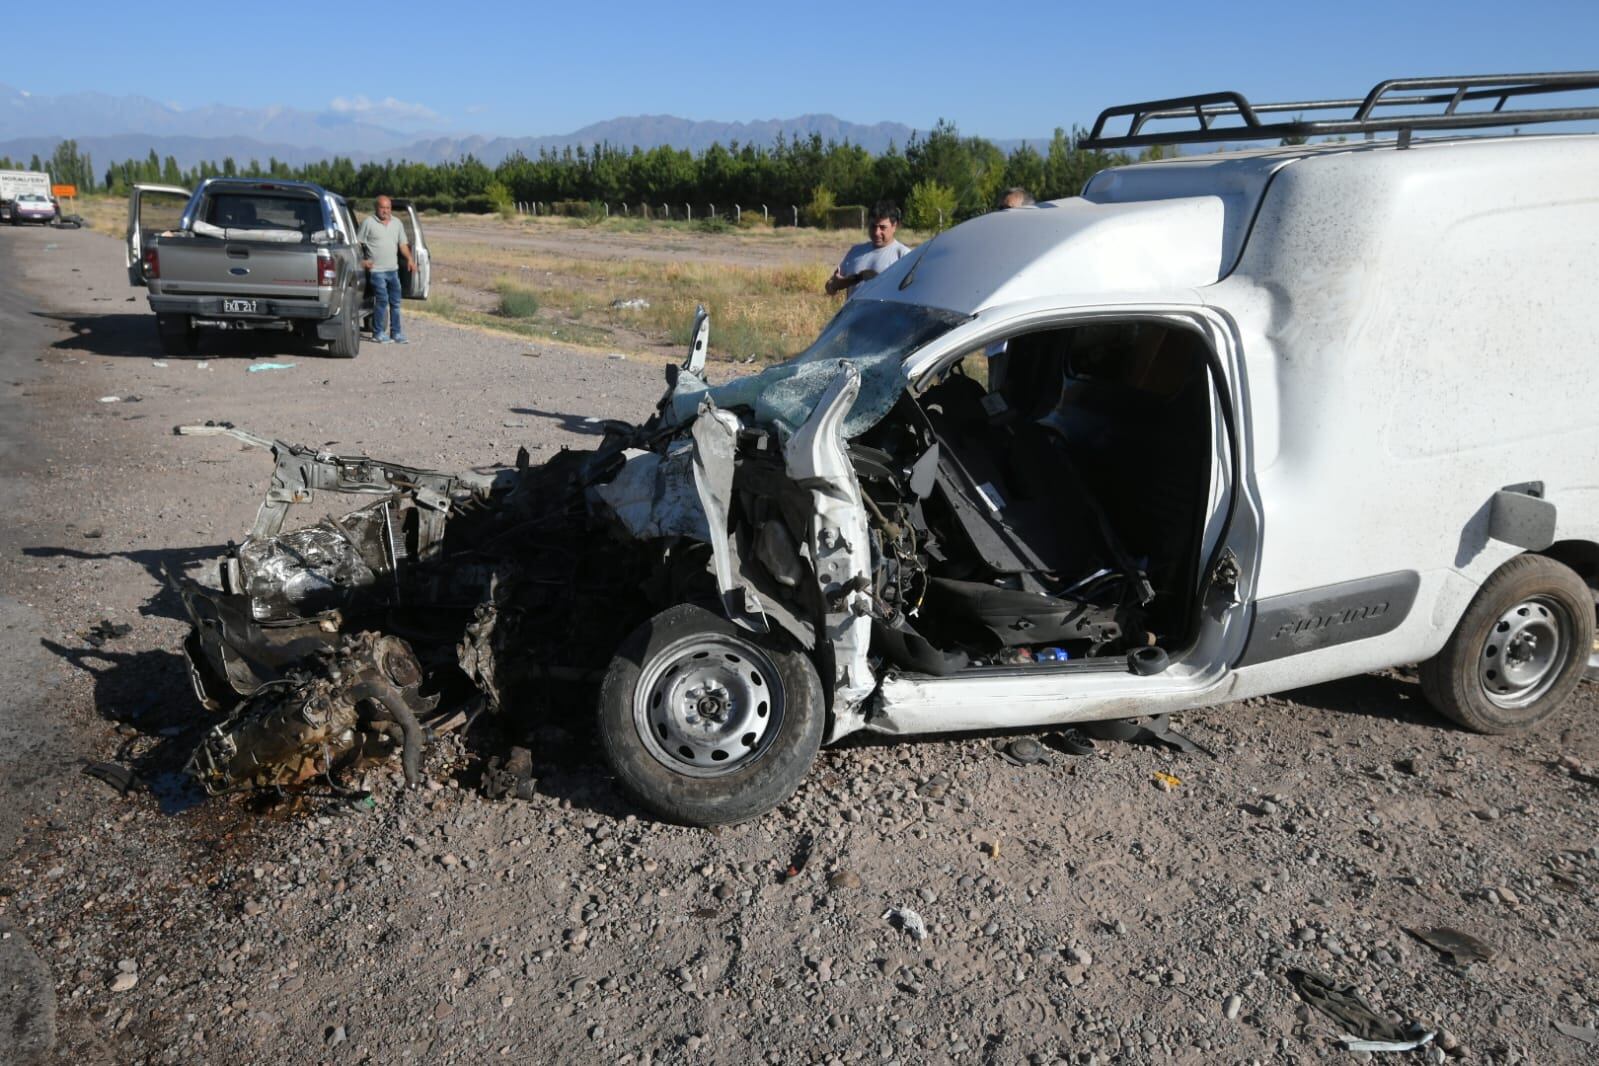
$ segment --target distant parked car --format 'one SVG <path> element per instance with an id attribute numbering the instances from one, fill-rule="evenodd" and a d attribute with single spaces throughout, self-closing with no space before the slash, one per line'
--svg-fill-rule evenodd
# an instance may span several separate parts
<path id="1" fill-rule="evenodd" d="M 49 198 L 37 193 L 24 193 L 17 196 L 11 214 L 11 223 L 15 225 L 25 222 L 37 222 L 47 224 L 55 220 L 57 213 L 56 205 Z"/>

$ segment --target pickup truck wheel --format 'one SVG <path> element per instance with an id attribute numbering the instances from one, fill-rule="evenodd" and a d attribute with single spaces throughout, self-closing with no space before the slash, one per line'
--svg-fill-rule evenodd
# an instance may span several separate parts
<path id="1" fill-rule="evenodd" d="M 1595 632 L 1594 600 L 1583 580 L 1567 566 L 1545 556 L 1527 554 L 1510 560 L 1485 581 L 1442 651 L 1419 668 L 1423 692 L 1434 708 L 1475 732 L 1495 734 L 1522 731 L 1548 716 L 1571 694 L 1587 670 Z"/>
<path id="2" fill-rule="evenodd" d="M 341 321 L 338 335 L 329 342 L 328 350 L 330 355 L 337 358 L 355 358 L 358 353 L 361 339 L 358 316 L 347 307 Z"/>
<path id="3" fill-rule="evenodd" d="M 606 759 L 626 790 L 644 807 L 665 818 L 690 825 L 707 826 L 740 822 L 766 813 L 793 794 L 808 771 L 822 740 L 825 716 L 820 680 L 806 654 L 743 631 L 713 613 L 692 605 L 678 605 L 659 614 L 629 635 L 613 658 L 602 682 L 598 710 L 600 739 Z"/>
<path id="4" fill-rule="evenodd" d="M 194 355 L 198 349 L 198 331 L 187 315 L 169 314 L 157 314 L 157 328 L 163 353 L 170 355 Z"/>

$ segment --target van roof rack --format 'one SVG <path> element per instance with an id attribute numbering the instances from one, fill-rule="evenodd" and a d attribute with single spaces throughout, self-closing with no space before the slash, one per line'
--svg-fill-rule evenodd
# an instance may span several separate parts
<path id="1" fill-rule="evenodd" d="M 1214 92 L 1118 106 L 1101 111 L 1082 147 L 1093 151 L 1191 143 L 1207 143 L 1402 131 L 1401 140 L 1407 140 L 1411 131 L 1473 129 L 1599 119 L 1599 107 L 1505 108 L 1510 101 L 1539 95 L 1599 89 L 1599 71 L 1399 78 L 1381 81 L 1362 99 L 1320 100 L 1253 105 L 1239 92 Z M 1142 132 L 1147 122 L 1194 119 L 1195 128 L 1156 133 Z M 1106 122 L 1121 117 L 1129 118 L 1128 132 L 1119 136 L 1105 134 Z M 1460 110 L 1462 104 L 1493 99 L 1489 110 Z M 1349 112 L 1348 116 L 1302 119 L 1306 112 Z M 1293 120 L 1263 122 L 1261 116 L 1293 112 Z M 1219 126 L 1217 120 L 1239 120 Z"/>

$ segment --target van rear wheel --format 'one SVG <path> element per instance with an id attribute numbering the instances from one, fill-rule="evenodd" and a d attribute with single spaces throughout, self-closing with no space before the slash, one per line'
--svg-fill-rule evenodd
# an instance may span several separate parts
<path id="1" fill-rule="evenodd" d="M 1494 734 L 1523 731 L 1549 715 L 1571 694 L 1587 670 L 1595 632 L 1593 597 L 1583 580 L 1567 566 L 1545 556 L 1528 554 L 1516 557 L 1497 570 L 1479 590 L 1442 652 L 1419 668 L 1423 693 L 1434 708 L 1473 731 Z"/>

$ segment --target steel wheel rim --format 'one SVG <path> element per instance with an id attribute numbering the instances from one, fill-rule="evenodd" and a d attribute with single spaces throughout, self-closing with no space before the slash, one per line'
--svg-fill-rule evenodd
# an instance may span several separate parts
<path id="1" fill-rule="evenodd" d="M 633 706 L 634 726 L 651 756 L 676 773 L 699 778 L 720 777 L 739 771 L 762 757 L 778 734 L 784 712 L 782 688 L 774 662 L 759 649 L 738 638 L 720 634 L 702 634 L 676 641 L 651 659 L 635 688 Z"/>
<path id="2" fill-rule="evenodd" d="M 1501 613 L 1479 651 L 1478 675 L 1483 694 L 1490 703 L 1505 709 L 1523 708 L 1538 700 L 1553 687 L 1569 657 L 1573 625 L 1566 609 L 1552 598 L 1534 595 Z"/>

